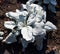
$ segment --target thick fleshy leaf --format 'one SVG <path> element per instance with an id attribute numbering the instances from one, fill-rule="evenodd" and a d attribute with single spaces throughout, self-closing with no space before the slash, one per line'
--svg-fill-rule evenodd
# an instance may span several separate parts
<path id="1" fill-rule="evenodd" d="M 3 36 L 4 34 L 4 32 L 0 31 L 0 40 L 4 39 L 3 38 L 2 34 Z"/>
<path id="2" fill-rule="evenodd" d="M 37 35 L 35 43 L 37 50 L 40 50 L 38 51 L 42 50 L 43 46 L 43 37 L 42 39 L 39 35 L 38 37 Z"/>
<path id="3" fill-rule="evenodd" d="M 55 0 L 50 0 L 50 1 L 52 5 L 56 5 L 57 3 L 57 1 Z"/>
<path id="4" fill-rule="evenodd" d="M 56 30 L 57 30 L 57 27 L 52 23 L 48 21 L 47 21 L 44 27 L 47 31 Z"/>
<path id="5" fill-rule="evenodd" d="M 27 21 L 27 25 L 33 25 L 35 22 L 35 17 L 34 19 L 32 15 L 31 17 L 29 17 Z"/>
<path id="6" fill-rule="evenodd" d="M 19 30 L 23 28 L 24 27 L 24 23 L 22 22 L 18 22 L 18 24 L 17 25 Z"/>
<path id="7" fill-rule="evenodd" d="M 23 47 L 23 51 L 26 47 L 27 49 L 28 43 L 25 39 L 24 39 L 22 37 L 21 42 Z"/>
<path id="8" fill-rule="evenodd" d="M 0 40 L 4 39 L 2 38 L 4 37 L 0 37 Z"/>
<path id="9" fill-rule="evenodd" d="M 16 25 L 14 21 L 5 21 L 4 24 L 5 27 L 9 29 L 13 29 Z"/>
<path id="10" fill-rule="evenodd" d="M 33 35 L 37 36 L 38 35 L 45 36 L 46 34 L 46 30 L 41 28 L 37 29 L 39 28 L 36 29 L 35 27 L 33 30 Z"/>
<path id="11" fill-rule="evenodd" d="M 16 36 L 20 33 L 18 32 L 10 32 L 9 35 L 1 42 L 4 42 L 8 44 L 9 44 L 13 43 L 17 41 Z"/>
<path id="12" fill-rule="evenodd" d="M 36 20 L 39 19 L 39 21 L 47 22 L 46 21 L 46 10 L 45 12 L 42 8 L 41 12 L 37 12 L 36 17 L 35 15 Z M 39 10 L 38 9 L 38 11 L 39 11 Z"/>
<path id="13" fill-rule="evenodd" d="M 7 15 L 5 16 L 11 18 L 13 17 L 9 16 L 8 12 L 4 14 Z"/>
<path id="14" fill-rule="evenodd" d="M 31 8 L 27 10 L 30 11 L 32 13 L 33 13 L 35 8 L 36 6 L 36 10 L 38 14 L 40 14 L 42 9 L 44 9 L 42 7 L 36 4 L 31 4 L 30 7 Z"/>
<path id="15" fill-rule="evenodd" d="M 0 30 L 0 35 L 3 35 L 5 33 L 1 31 Z"/>
<path id="16" fill-rule="evenodd" d="M 52 5 L 56 5 L 57 4 L 56 0 L 44 0 L 43 2 L 46 4 L 50 4 L 51 2 Z"/>
<path id="17" fill-rule="evenodd" d="M 28 26 L 27 27 L 23 27 L 21 31 L 21 33 L 23 37 L 23 39 L 25 39 L 27 41 L 31 41 L 33 38 L 32 31 L 32 27 Z"/>
<path id="18" fill-rule="evenodd" d="M 29 0 L 26 2 L 26 6 L 28 10 L 29 8 L 29 6 L 34 2 L 36 1 L 34 0 Z"/>
<path id="19" fill-rule="evenodd" d="M 7 12 L 5 15 L 10 18 L 13 19 L 18 20 L 19 18 L 19 14 L 15 12 Z"/>
<path id="20" fill-rule="evenodd" d="M 46 4 L 49 4 L 49 0 L 44 0 L 42 1 Z"/>
<path id="21" fill-rule="evenodd" d="M 33 35 L 41 35 L 46 34 L 46 30 L 44 28 L 44 22 L 43 21 L 41 22 L 35 22 L 33 30 Z"/>
<path id="22" fill-rule="evenodd" d="M 21 4 L 24 10 L 25 8 L 27 10 L 26 4 Z"/>
<path id="23" fill-rule="evenodd" d="M 56 10 L 55 5 L 49 4 L 48 7 L 48 9 L 54 13 L 56 13 Z"/>
<path id="24" fill-rule="evenodd" d="M 16 13 L 18 13 L 18 14 L 26 17 L 28 14 L 28 12 L 24 10 L 20 10 L 16 9 Z"/>

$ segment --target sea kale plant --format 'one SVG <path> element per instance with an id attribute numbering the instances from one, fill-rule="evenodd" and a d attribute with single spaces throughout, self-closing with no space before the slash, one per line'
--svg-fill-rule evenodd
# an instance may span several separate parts
<path id="1" fill-rule="evenodd" d="M 4 23 L 5 28 L 7 28 L 12 30 L 12 32 L 9 33 L 9 35 L 3 40 L 3 42 L 6 42 L 7 44 L 10 44 L 17 41 L 16 38 L 19 34 L 22 34 L 21 42 L 23 46 L 23 49 L 22 50 L 25 51 L 25 48 L 28 46 L 28 43 L 32 42 L 33 43 L 34 42 L 34 45 L 36 45 L 37 50 L 42 50 L 43 47 L 43 39 L 47 39 L 45 37 L 46 36 L 46 33 L 48 31 L 56 30 L 57 29 L 56 26 L 52 23 L 50 21 L 46 21 L 46 11 L 44 11 L 44 9 L 40 6 L 38 4 L 35 4 L 33 3 L 34 2 L 34 0 L 29 0 L 29 1 L 28 0 L 26 4 L 22 4 L 22 8 L 20 10 L 16 9 L 16 11 L 14 12 L 11 11 L 11 12 L 8 12 L 5 14 L 6 15 L 6 17 L 9 17 L 10 19 L 13 19 L 14 21 L 6 21 Z M 20 35 L 21 36 L 21 35 Z M 34 41 L 35 41 L 35 42 Z"/>

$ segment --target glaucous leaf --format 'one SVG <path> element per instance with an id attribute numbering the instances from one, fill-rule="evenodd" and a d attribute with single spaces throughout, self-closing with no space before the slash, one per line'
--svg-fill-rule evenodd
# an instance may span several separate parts
<path id="1" fill-rule="evenodd" d="M 4 24 L 5 27 L 9 29 L 13 29 L 16 25 L 14 21 L 5 21 Z"/>

